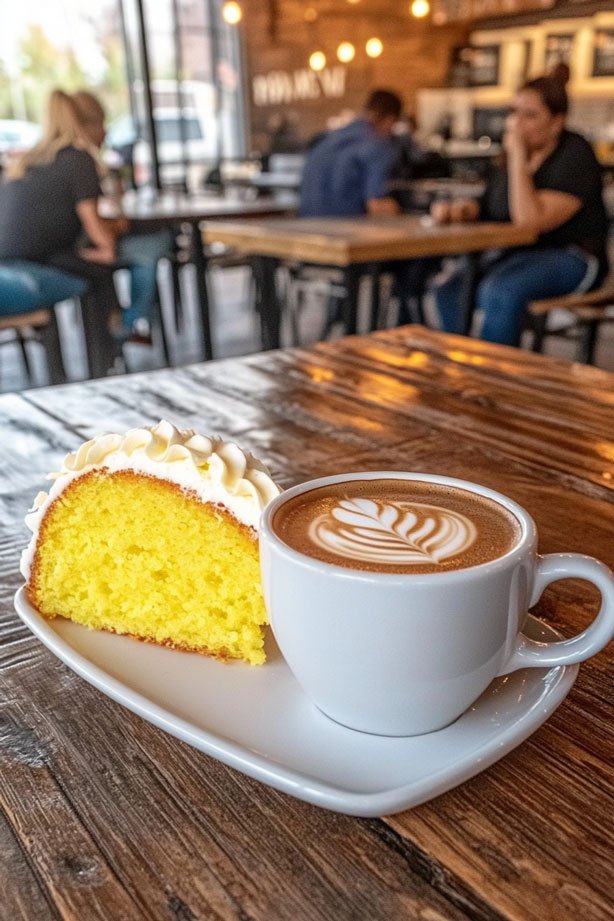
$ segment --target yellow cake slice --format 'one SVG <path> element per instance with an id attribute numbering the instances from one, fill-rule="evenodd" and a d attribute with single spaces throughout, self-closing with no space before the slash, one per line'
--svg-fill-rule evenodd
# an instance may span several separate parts
<path id="1" fill-rule="evenodd" d="M 124 434 L 102 434 L 67 456 L 48 493 L 39 493 L 26 521 L 33 535 L 20 563 L 29 601 L 45 618 L 64 617 L 93 629 L 102 629 L 173 647 L 260 665 L 265 660 L 264 631 L 267 621 L 260 580 L 257 529 L 262 507 L 279 492 L 262 463 L 233 443 L 179 429 L 164 420 L 154 427 L 134 429 Z"/>

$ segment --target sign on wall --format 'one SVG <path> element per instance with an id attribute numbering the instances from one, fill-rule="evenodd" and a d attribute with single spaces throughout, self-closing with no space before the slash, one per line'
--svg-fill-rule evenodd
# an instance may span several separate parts
<path id="1" fill-rule="evenodd" d="M 255 75 L 252 79 L 252 98 L 255 106 L 267 106 L 293 103 L 323 98 L 336 99 L 344 97 L 346 86 L 346 67 L 336 66 L 317 72 L 307 68 L 290 71 L 273 70 L 265 74 Z"/>
<path id="2" fill-rule="evenodd" d="M 614 76 L 614 30 L 599 29 L 594 35 L 594 45 L 593 68 L 592 73 L 594 77 L 609 76 Z"/>

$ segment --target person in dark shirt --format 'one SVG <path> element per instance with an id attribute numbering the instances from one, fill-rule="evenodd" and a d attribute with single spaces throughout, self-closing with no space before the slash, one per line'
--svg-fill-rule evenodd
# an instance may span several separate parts
<path id="1" fill-rule="evenodd" d="M 506 164 L 492 169 L 482 201 L 434 202 L 432 216 L 439 222 L 477 220 L 511 221 L 534 228 L 538 235 L 536 244 L 511 251 L 485 254 L 484 273 L 477 290 L 476 306 L 484 312 L 482 339 L 518 346 L 527 306 L 532 300 L 562 296 L 578 291 L 587 291 L 601 283 L 608 271 L 606 244 L 608 223 L 602 196 L 601 170 L 591 147 L 582 136 L 565 128 L 568 101 L 565 85 L 568 71 L 528 81 L 516 95 L 513 111 L 508 120 L 504 140 Z M 436 290 L 436 301 L 444 330 L 460 333 L 458 305 L 463 269 L 459 269 Z"/>
<path id="2" fill-rule="evenodd" d="M 120 310 L 113 282 L 113 269 L 115 261 L 115 238 L 111 228 L 98 217 L 97 200 L 100 190 L 97 166 L 91 148 L 81 129 L 74 104 L 68 95 L 60 90 L 54 90 L 49 97 L 42 141 L 8 166 L 6 179 L 0 186 L 0 261 L 22 260 L 55 267 L 87 281 L 89 303 L 98 313 L 100 338 L 109 338 L 108 324 L 114 308 Z M 113 357 L 112 345 L 104 343 L 111 365 Z"/>

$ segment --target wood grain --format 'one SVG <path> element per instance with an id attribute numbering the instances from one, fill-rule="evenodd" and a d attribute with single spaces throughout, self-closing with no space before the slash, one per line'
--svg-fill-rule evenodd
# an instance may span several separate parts
<path id="1" fill-rule="evenodd" d="M 388 218 L 361 217 L 351 218 L 271 218 L 246 222 L 207 221 L 203 230 L 203 240 L 207 243 L 220 242 L 250 254 L 340 266 L 369 262 L 457 254 L 533 243 L 536 237 L 529 229 L 512 224 L 481 222 L 466 224 L 437 225 L 417 216 L 402 215 Z"/>
<path id="2" fill-rule="evenodd" d="M 364 337 L 144 374 L 6 395 L 0 398 L 0 796 L 0 917 L 69 921 L 234 919 L 315 921 L 404 918 L 426 921 L 607 921 L 612 918 L 614 796 L 611 647 L 584 665 L 566 702 L 534 736 L 494 766 L 453 791 L 411 811 L 381 820 L 358 820 L 320 810 L 265 787 L 168 736 L 110 701 L 63 666 L 32 637 L 15 615 L 11 598 L 21 583 L 17 560 L 28 535 L 22 517 L 49 472 L 81 441 L 103 430 L 121 430 L 165 417 L 183 425 L 233 438 L 265 460 L 282 486 L 339 470 L 409 469 L 458 475 L 497 488 L 527 506 L 539 525 L 541 551 L 576 550 L 594 554 L 614 566 L 614 375 L 412 326 Z M 595 613 L 596 593 L 584 583 L 572 581 L 550 587 L 535 612 L 568 636 L 583 628 Z"/>

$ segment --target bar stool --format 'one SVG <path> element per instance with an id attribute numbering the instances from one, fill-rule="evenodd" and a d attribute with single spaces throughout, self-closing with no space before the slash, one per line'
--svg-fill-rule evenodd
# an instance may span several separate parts
<path id="1" fill-rule="evenodd" d="M 50 382 L 54 384 L 66 382 L 66 375 L 62 357 L 60 337 L 54 306 L 61 301 L 80 296 L 86 289 L 86 282 L 82 279 L 43 265 L 23 260 L 8 260 L 0 263 L 0 331 L 10 330 L 14 332 L 21 349 L 28 381 L 32 382 L 31 367 L 27 350 L 27 343 L 32 340 L 39 342 L 45 350 Z"/>

